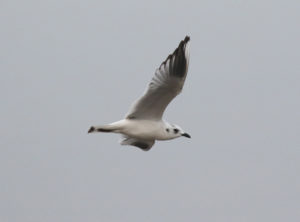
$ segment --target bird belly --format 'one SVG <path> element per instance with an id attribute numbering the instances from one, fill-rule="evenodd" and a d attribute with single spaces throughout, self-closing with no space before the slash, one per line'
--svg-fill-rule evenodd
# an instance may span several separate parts
<path id="1" fill-rule="evenodd" d="M 157 121 L 141 120 L 127 120 L 121 133 L 134 138 L 146 140 L 155 140 L 160 139 L 159 132 L 160 132 L 162 127 L 161 123 Z"/>

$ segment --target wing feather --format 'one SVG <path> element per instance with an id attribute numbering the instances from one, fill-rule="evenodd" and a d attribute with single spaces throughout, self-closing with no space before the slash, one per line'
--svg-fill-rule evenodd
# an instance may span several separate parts
<path id="1" fill-rule="evenodd" d="M 143 150 L 144 151 L 149 151 L 154 144 L 155 142 L 155 140 L 143 140 L 129 137 L 125 135 L 123 135 L 123 137 L 121 141 L 120 142 L 121 145 L 129 145 L 137 147 Z"/>
<path id="2" fill-rule="evenodd" d="M 189 43 L 190 39 L 187 35 L 184 40 L 181 41 L 179 45 L 172 54 L 169 55 L 166 59 L 155 72 L 154 76 L 148 86 L 143 96 L 138 99 L 132 106 L 129 112 L 126 116 L 127 119 L 139 119 L 160 120 L 162 117 L 165 110 L 168 105 L 181 91 L 185 81 L 188 70 L 189 60 Z"/>

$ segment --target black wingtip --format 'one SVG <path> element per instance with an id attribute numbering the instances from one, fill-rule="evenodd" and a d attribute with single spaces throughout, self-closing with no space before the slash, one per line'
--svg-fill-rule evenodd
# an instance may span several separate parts
<path id="1" fill-rule="evenodd" d="M 178 47 L 178 48 L 182 48 L 190 41 L 190 37 L 188 36 L 187 35 L 184 39 L 184 40 L 181 41 Z"/>
<path id="2" fill-rule="evenodd" d="M 190 41 L 190 37 L 188 36 L 187 35 L 183 41 L 186 43 L 189 41 Z"/>
<path id="3" fill-rule="evenodd" d="M 166 64 L 166 62 L 172 58 L 172 57 L 178 53 L 179 49 L 183 52 L 184 51 L 184 47 L 190 40 L 190 36 L 186 36 L 179 44 L 179 45 L 172 54 L 170 54 L 160 66 L 161 67 Z"/>

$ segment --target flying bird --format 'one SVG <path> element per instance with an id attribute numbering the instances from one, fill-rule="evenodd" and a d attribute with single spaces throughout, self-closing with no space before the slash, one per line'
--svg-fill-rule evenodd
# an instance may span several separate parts
<path id="1" fill-rule="evenodd" d="M 155 72 L 154 76 L 142 96 L 138 100 L 134 102 L 128 113 L 124 119 L 107 125 L 91 126 L 87 133 L 101 132 L 110 133 L 118 133 L 122 135 L 121 145 L 130 145 L 135 146 L 145 151 L 150 150 L 156 140 L 169 140 L 183 136 L 189 138 L 191 138 L 189 134 L 185 132 L 182 128 L 174 124 L 169 123 L 162 119 L 164 111 L 170 102 L 181 92 L 187 75 L 189 63 L 189 47 L 190 37 L 186 36 L 180 43 L 173 53 L 169 55 L 166 59 Z"/>

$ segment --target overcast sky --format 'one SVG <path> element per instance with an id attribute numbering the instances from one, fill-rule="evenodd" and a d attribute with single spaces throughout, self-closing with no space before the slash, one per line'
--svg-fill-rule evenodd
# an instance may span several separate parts
<path id="1" fill-rule="evenodd" d="M 101 221 L 110 222 L 197 221 L 214 222 L 218 221 L 239 222 L 298 222 L 300 218 L 300 57 L 299 1 L 254 0 L 250 1 L 235 0 L 175 1 L 154 0 L 145 2 L 136 0 L 116 1 L 88 0 L 84 1 L 56 0 L 30 1 L 2 0 L 0 4 L 0 105 L 0 222 L 88 222 Z M 172 102 L 165 114 L 165 119 L 180 126 L 191 135 L 192 139 L 183 138 L 157 143 L 148 153 L 133 147 L 118 145 L 119 135 L 109 134 L 86 134 L 90 125 L 107 123 L 121 119 L 135 99 L 141 95 L 156 69 L 186 35 L 191 37 L 191 55 L 189 71 L 183 93 Z"/>

